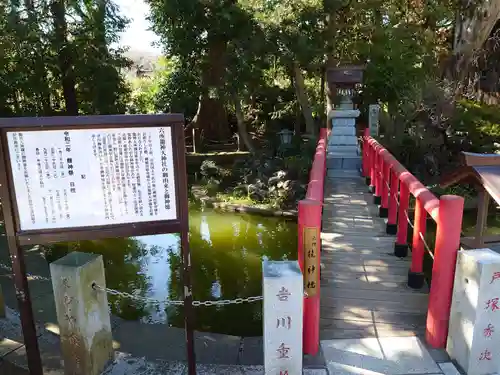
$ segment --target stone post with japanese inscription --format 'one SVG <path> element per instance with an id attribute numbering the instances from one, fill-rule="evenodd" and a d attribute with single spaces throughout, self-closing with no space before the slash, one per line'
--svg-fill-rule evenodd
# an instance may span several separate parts
<path id="1" fill-rule="evenodd" d="M 483 375 L 497 373 L 500 369 L 500 324 L 500 254 L 488 249 L 478 249 L 474 250 L 463 250 L 458 253 L 450 318 L 449 330 L 447 344 L 447 350 L 451 358 L 457 362 L 468 375 Z"/>
<path id="2" fill-rule="evenodd" d="M 302 360 L 303 356 L 302 343 L 303 311 L 303 277 L 297 261 L 263 261 L 263 293 L 264 355 L 265 375 L 302 375 Z"/>
<path id="3" fill-rule="evenodd" d="M 99 286 L 105 287 L 105 281 L 103 260 L 101 255 L 77 252 L 73 252 L 50 264 L 51 275 L 56 307 L 57 317 L 60 329 L 61 347 L 63 355 L 65 375 L 99 375 L 113 358 L 113 350 L 110 317 L 106 293 L 93 288 L 94 283 Z"/>
<path id="4" fill-rule="evenodd" d="M 379 121 L 380 105 L 378 104 L 371 104 L 373 105 L 369 105 L 369 123 L 370 135 L 373 137 L 377 137 L 379 134 Z"/>

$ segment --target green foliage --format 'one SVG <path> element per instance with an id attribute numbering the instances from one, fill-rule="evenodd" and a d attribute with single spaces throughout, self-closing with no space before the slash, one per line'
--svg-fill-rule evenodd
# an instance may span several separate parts
<path id="1" fill-rule="evenodd" d="M 22 116 L 55 115 L 66 113 L 69 103 L 76 103 L 80 114 L 97 114 L 124 113 L 130 92 L 127 84 L 121 74 L 121 70 L 129 65 L 129 61 L 123 57 L 123 51 L 112 47 L 127 24 L 127 20 L 120 16 L 118 8 L 113 1 L 90 0 L 85 2 L 64 0 L 53 1 L 45 0 L 20 2 L 16 0 L 6 0 L 0 6 L 0 116 Z"/>
<path id="2" fill-rule="evenodd" d="M 484 104 L 468 100 L 458 101 L 455 115 L 452 122 L 453 132 L 462 138 L 468 143 L 470 152 L 491 153 L 500 151 L 500 113 L 497 106 Z"/>
<path id="3" fill-rule="evenodd" d="M 153 103 L 154 107 L 157 111 L 167 112 L 184 113 L 186 120 L 191 121 L 196 113 L 198 103 L 198 99 L 201 92 L 199 79 L 186 65 L 176 64 L 171 73 L 162 77 L 158 84 L 158 89 L 155 95 Z"/>
<path id="4" fill-rule="evenodd" d="M 363 98 L 366 103 L 375 103 L 379 101 L 390 105 L 398 104 L 412 96 L 415 87 L 421 85 L 433 71 L 433 66 L 428 66 L 425 62 L 426 57 L 432 48 L 425 38 L 424 34 L 418 32 L 417 28 L 407 24 L 406 27 L 395 28 L 391 26 L 384 27 L 376 31 L 375 43 L 367 48 L 366 57 L 370 60 L 366 70 L 363 94 Z"/>

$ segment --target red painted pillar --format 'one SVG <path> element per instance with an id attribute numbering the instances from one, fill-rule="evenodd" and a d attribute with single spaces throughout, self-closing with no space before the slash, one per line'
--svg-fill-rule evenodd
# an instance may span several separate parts
<path id="1" fill-rule="evenodd" d="M 316 355 L 319 349 L 319 329 L 320 307 L 320 241 L 320 236 L 322 205 L 319 201 L 309 199 L 299 201 L 298 208 L 298 235 L 299 239 L 298 248 L 298 256 L 299 264 L 304 276 L 304 291 L 309 290 L 309 295 L 304 297 L 303 339 L 303 351 L 305 354 Z M 314 288 L 308 288 L 308 285 L 313 279 L 316 283 Z M 316 239 L 316 247 L 312 242 L 313 234 Z M 314 253 L 309 252 L 314 249 Z M 314 266 L 314 271 L 311 267 Z"/>
<path id="2" fill-rule="evenodd" d="M 450 311 L 457 255 L 460 245 L 460 240 L 462 225 L 464 198 L 452 195 L 445 195 L 440 198 L 434 256 L 434 260 L 432 272 L 432 280 L 429 298 L 426 331 L 426 340 L 433 348 L 444 348 L 447 340 Z"/>
<path id="3" fill-rule="evenodd" d="M 390 189 L 388 185 L 390 181 L 390 164 L 385 160 L 383 156 L 381 156 L 382 161 L 382 165 L 381 169 L 382 173 L 382 179 L 381 200 L 381 204 L 379 208 L 379 216 L 382 218 L 388 218 L 389 194 Z"/>
<path id="4" fill-rule="evenodd" d="M 369 130 L 365 128 L 363 139 L 363 148 L 362 152 L 363 158 L 362 162 L 363 172 L 363 176 L 365 177 L 366 183 L 369 187 L 370 183 L 370 155 L 369 148 L 370 150 L 369 139 Z"/>
<path id="5" fill-rule="evenodd" d="M 420 199 L 416 199 L 415 212 L 414 216 L 412 244 L 412 251 L 411 266 L 408 275 L 408 286 L 415 289 L 419 289 L 424 285 L 423 262 L 425 250 L 424 243 L 421 234 L 425 236 L 426 230 L 427 213 Z"/>
<path id="6" fill-rule="evenodd" d="M 381 203 L 382 187 L 382 179 L 383 163 L 383 159 L 380 153 L 381 151 L 381 147 L 376 145 L 375 149 L 375 153 L 376 157 L 375 162 L 375 185 L 374 200 L 374 204 L 378 205 Z"/>
<path id="7" fill-rule="evenodd" d="M 389 172 L 391 181 L 390 186 L 389 206 L 388 213 L 388 219 L 386 227 L 386 233 L 390 235 L 397 235 L 397 222 L 398 202 L 399 180 L 398 175 L 392 167 Z"/>
<path id="8" fill-rule="evenodd" d="M 408 187 L 404 181 L 400 181 L 399 209 L 398 210 L 398 220 L 397 237 L 394 250 L 394 255 L 398 257 L 406 257 L 408 253 L 407 234 L 408 236 L 408 224 L 406 215 L 408 210 L 410 193 Z"/>
<path id="9" fill-rule="evenodd" d="M 372 144 L 370 144 L 370 166 L 370 181 L 371 181 L 370 185 L 370 189 L 369 189 L 371 193 L 375 193 L 375 189 L 377 179 L 376 178 L 376 168 L 377 158 L 376 147 Z"/>

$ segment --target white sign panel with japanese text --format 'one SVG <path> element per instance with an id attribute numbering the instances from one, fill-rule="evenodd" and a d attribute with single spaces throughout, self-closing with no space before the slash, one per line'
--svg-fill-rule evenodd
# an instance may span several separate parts
<path id="1" fill-rule="evenodd" d="M 125 127 L 110 129 L 47 130 L 8 132 L 7 136 L 20 229 L 25 230 L 59 229 L 171 220 L 177 219 L 171 127 Z"/>
<path id="2" fill-rule="evenodd" d="M 488 249 L 479 249 L 475 250 L 460 251 L 458 255 L 450 319 L 449 333 L 447 345 L 447 350 L 450 355 L 464 370 L 469 375 L 484 375 L 496 373 L 500 371 L 500 327 L 500 254 Z"/>
<path id="3" fill-rule="evenodd" d="M 264 357 L 265 375 L 301 375 L 303 352 L 302 347 L 303 333 L 303 278 L 297 261 L 263 261 L 263 294 L 264 298 L 263 307 L 264 341 Z"/>

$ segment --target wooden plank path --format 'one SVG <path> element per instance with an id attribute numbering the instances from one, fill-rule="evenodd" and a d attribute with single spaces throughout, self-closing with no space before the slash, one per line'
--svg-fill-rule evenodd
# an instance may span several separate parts
<path id="1" fill-rule="evenodd" d="M 418 291 L 406 287 L 407 275 L 410 264 L 410 256 L 404 259 L 393 256 L 395 237 L 386 235 L 384 219 L 379 218 L 377 214 L 378 209 L 373 203 L 373 199 L 361 177 L 327 178 L 325 185 L 325 202 L 323 216 L 321 262 L 324 266 L 321 277 L 320 339 L 349 339 L 371 337 L 424 335 L 428 298 L 427 286 Z"/>

